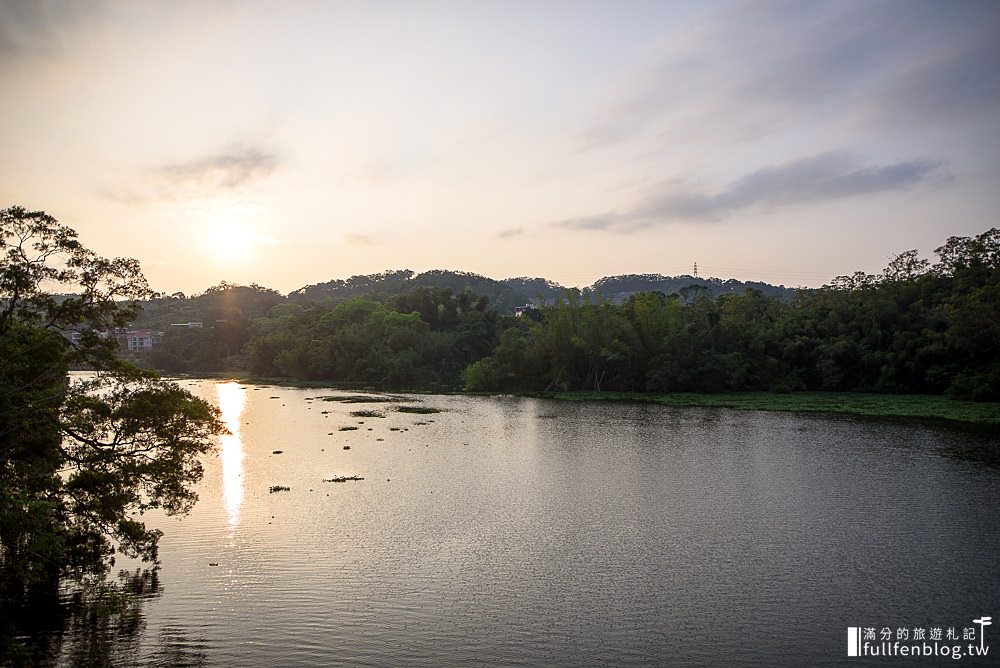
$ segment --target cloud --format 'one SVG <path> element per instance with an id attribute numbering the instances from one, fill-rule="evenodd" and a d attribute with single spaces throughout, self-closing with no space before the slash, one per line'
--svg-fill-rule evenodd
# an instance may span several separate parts
<path id="1" fill-rule="evenodd" d="M 521 236 L 525 233 L 524 227 L 514 227 L 516 228 L 511 228 L 500 231 L 496 236 L 500 239 L 506 239 Z"/>
<path id="2" fill-rule="evenodd" d="M 167 181 L 183 184 L 190 184 L 217 189 L 232 189 L 270 176 L 278 166 L 278 161 L 275 155 L 258 147 L 249 147 L 239 146 L 187 162 L 166 164 L 155 169 L 156 173 Z"/>
<path id="3" fill-rule="evenodd" d="M 1000 112 L 1000 3 L 949 3 L 911 0 L 900 2 L 821 3 L 805 2 L 733 3 L 678 28 L 649 49 L 645 61 L 622 78 L 594 110 L 576 138 L 579 151 L 640 140 L 667 146 L 711 137 L 714 142 L 732 143 L 817 124 L 864 121 L 871 129 L 898 128 L 900 124 L 946 124 L 970 118 L 990 119 Z"/>
<path id="4" fill-rule="evenodd" d="M 613 212 L 606 212 L 601 214 L 565 219 L 554 224 L 557 226 L 571 229 L 582 230 L 600 230 L 615 227 L 627 227 L 629 222 L 633 218 L 632 214 L 624 214 Z"/>
<path id="5" fill-rule="evenodd" d="M 981 116 L 1000 113 L 1000 20 L 995 20 L 989 35 L 973 35 L 959 47 L 934 58 L 919 62 L 875 91 L 868 101 L 871 113 L 881 122 L 890 123 L 932 121 L 947 124 Z"/>
<path id="6" fill-rule="evenodd" d="M 97 188 L 98 194 L 110 200 L 129 205 L 139 205 L 161 202 L 196 202 L 243 196 L 248 185 L 259 183 L 275 172 L 280 164 L 276 154 L 260 147 L 239 145 L 186 161 L 155 164 L 140 171 L 141 179 L 122 182 L 113 186 L 103 185 Z"/>
<path id="7" fill-rule="evenodd" d="M 83 3 L 47 0 L 4 0 L 0 5 L 0 53 L 12 56 L 17 54 L 34 55 L 50 55 L 63 48 L 67 33 L 71 32 L 84 17 L 87 12 L 99 13 L 104 10 L 99 6 L 87 8 Z"/>
<path id="8" fill-rule="evenodd" d="M 350 234 L 345 237 L 346 242 L 351 245 L 370 246 L 374 243 L 369 236 L 360 234 Z"/>
<path id="9" fill-rule="evenodd" d="M 942 173 L 942 162 L 920 159 L 879 166 L 863 166 L 847 153 L 829 152 L 762 168 L 747 174 L 715 193 L 686 191 L 675 184 L 663 184 L 647 192 L 635 207 L 624 212 L 612 212 L 568 219 L 554 223 L 559 227 L 578 230 L 601 230 L 632 231 L 648 226 L 676 221 L 712 221 L 722 219 L 736 212 L 753 208 L 773 208 L 805 202 L 819 202 L 907 189 L 929 181 L 935 176 L 948 177 Z"/>

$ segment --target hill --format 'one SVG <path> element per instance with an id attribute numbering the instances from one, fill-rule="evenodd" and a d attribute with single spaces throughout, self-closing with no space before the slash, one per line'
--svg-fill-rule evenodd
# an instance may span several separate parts
<path id="1" fill-rule="evenodd" d="M 706 289 L 713 297 L 725 294 L 743 294 L 749 289 L 753 289 L 767 296 L 790 300 L 797 290 L 780 285 L 776 286 L 767 283 L 752 281 L 741 281 L 734 279 L 704 278 L 687 275 L 673 276 L 666 276 L 658 274 L 628 274 L 602 278 L 586 289 L 607 299 L 619 303 L 638 292 L 662 292 L 666 294 L 680 294 L 683 289 L 696 286 Z"/>
<path id="2" fill-rule="evenodd" d="M 685 275 L 673 277 L 656 274 L 629 274 L 602 278 L 590 286 L 583 288 L 568 288 L 544 278 L 521 277 L 498 280 L 473 273 L 442 270 L 433 270 L 418 274 L 409 270 L 391 270 L 378 274 L 358 275 L 345 279 L 337 279 L 300 288 L 287 295 L 290 301 L 301 303 L 312 302 L 330 304 L 338 303 L 354 297 L 365 296 L 383 300 L 390 295 L 406 292 L 417 287 L 447 288 L 458 294 L 465 290 L 489 299 L 491 307 L 501 313 L 512 313 L 515 307 L 539 301 L 551 302 L 567 290 L 600 296 L 618 304 L 637 292 L 659 291 L 667 294 L 678 294 L 683 289 L 692 285 L 702 287 L 714 296 L 727 293 L 741 294 L 752 288 L 768 296 L 790 299 L 796 289 L 759 282 L 695 277 Z"/>
<path id="3" fill-rule="evenodd" d="M 383 302 L 392 296 L 406 293 L 420 287 L 448 289 L 457 295 L 467 290 L 478 297 L 486 297 L 491 308 L 501 314 L 511 315 L 517 307 L 542 301 L 551 304 L 568 290 L 583 295 L 597 295 L 613 303 L 622 303 L 633 293 L 658 291 L 667 294 L 681 294 L 695 286 L 706 290 L 713 296 L 729 293 L 742 294 L 752 288 L 767 296 L 789 300 L 796 290 L 764 283 L 685 276 L 672 277 L 655 274 L 633 274 L 605 277 L 584 288 L 568 288 L 544 278 L 520 277 L 499 280 L 468 272 L 433 270 L 417 274 L 410 270 L 388 270 L 379 274 L 359 275 L 298 288 L 286 297 L 274 290 L 257 285 L 245 286 L 224 283 L 209 288 L 203 293 L 189 297 L 180 293 L 165 295 L 143 302 L 143 308 L 133 327 L 164 331 L 177 330 L 177 325 L 200 323 L 207 328 L 225 323 L 230 327 L 267 315 L 273 306 L 287 302 L 304 306 L 311 304 L 331 306 L 359 296 Z"/>
<path id="4" fill-rule="evenodd" d="M 537 297 L 550 301 L 567 289 L 543 278 L 517 278 L 498 280 L 473 273 L 442 270 L 433 270 L 417 274 L 410 270 L 388 270 L 378 274 L 356 275 L 346 279 L 337 279 L 300 288 L 287 295 L 290 301 L 301 303 L 335 304 L 355 297 L 364 296 L 382 301 L 389 296 L 406 292 L 418 287 L 428 287 L 451 290 L 455 295 L 467 290 L 478 296 L 486 296 L 492 308 L 502 313 L 513 313 L 515 307 L 534 302 Z"/>

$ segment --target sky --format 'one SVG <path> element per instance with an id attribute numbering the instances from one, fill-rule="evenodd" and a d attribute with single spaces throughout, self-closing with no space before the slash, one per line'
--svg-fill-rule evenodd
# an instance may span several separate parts
<path id="1" fill-rule="evenodd" d="M 751 2 L 369 1 L 174 1 L 71 2 L 0 0 L 0 204 L 46 211 L 77 231 L 83 244 L 103 255 L 137 257 L 154 290 L 194 294 L 220 282 L 257 283 L 285 293 L 308 284 L 391 269 L 453 269 L 494 277 L 541 276 L 568 286 L 586 286 L 603 276 L 630 273 L 690 274 L 696 261 L 700 275 L 812 287 L 853 271 L 879 272 L 896 253 L 916 248 L 928 258 L 951 236 L 973 236 L 997 225 L 1000 200 L 1000 2 L 938 1 Z"/>

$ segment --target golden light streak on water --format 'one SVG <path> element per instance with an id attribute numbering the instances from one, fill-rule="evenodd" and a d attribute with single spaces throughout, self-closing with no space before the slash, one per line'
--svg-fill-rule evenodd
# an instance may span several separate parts
<path id="1" fill-rule="evenodd" d="M 216 384 L 219 405 L 222 415 L 222 419 L 230 433 L 220 436 L 220 456 L 222 467 L 223 501 L 228 517 L 230 527 L 234 528 L 239 525 L 240 511 L 244 495 L 244 468 L 243 464 L 244 454 L 240 434 L 240 419 L 244 409 L 246 397 L 246 389 L 235 382 Z"/>

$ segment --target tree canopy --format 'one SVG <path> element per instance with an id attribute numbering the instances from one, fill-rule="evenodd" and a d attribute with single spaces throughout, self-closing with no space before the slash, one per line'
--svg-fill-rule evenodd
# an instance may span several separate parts
<path id="1" fill-rule="evenodd" d="M 934 264 L 911 250 L 899 254 L 878 274 L 859 272 L 835 278 L 822 288 L 795 292 L 759 290 L 729 281 L 638 275 L 612 277 L 595 283 L 601 290 L 566 290 L 516 317 L 504 315 L 494 298 L 471 289 L 414 285 L 417 278 L 474 280 L 475 275 L 399 272 L 352 279 L 340 287 L 354 296 L 333 301 L 328 293 L 310 301 L 303 293 L 288 301 L 266 288 L 223 284 L 191 299 L 162 298 L 144 302 L 143 318 L 163 323 L 162 313 L 186 314 L 179 319 L 205 319 L 204 329 L 171 328 L 144 361 L 173 373 L 244 369 L 259 376 L 425 390 L 465 388 L 476 391 L 612 390 L 644 392 L 760 390 L 782 392 L 801 390 L 941 394 L 980 400 L 1000 399 L 1000 332 L 995 314 L 1000 311 L 999 233 L 994 229 L 974 237 L 951 237 L 938 250 Z"/>
<path id="2" fill-rule="evenodd" d="M 136 260 L 103 258 L 79 243 L 75 232 L 44 212 L 15 207 L 0 211 L 0 604 L 6 610 L 24 603 L 36 595 L 50 593 L 60 582 L 101 580 L 112 566 L 117 552 L 155 562 L 160 531 L 148 529 L 140 519 L 141 513 L 158 507 L 169 513 L 185 512 L 196 499 L 190 486 L 202 476 L 200 457 L 209 450 L 222 427 L 215 408 L 154 374 L 119 360 L 113 329 L 123 327 L 137 314 L 137 301 L 151 294 Z M 69 368 L 85 368 L 91 371 L 71 378 Z"/>
<path id="3" fill-rule="evenodd" d="M 801 292 L 790 301 L 756 291 L 715 295 L 697 283 L 681 289 L 679 295 L 639 291 L 619 305 L 588 295 L 569 295 L 542 309 L 539 322 L 521 322 L 515 331 L 503 332 L 493 353 L 469 366 L 464 374 L 467 389 L 479 391 L 571 390 L 676 391 L 817 390 L 904 393 L 947 393 L 958 398 L 993 400 L 1000 398 L 1000 320 L 1000 231 L 994 228 L 975 237 L 953 237 L 935 251 L 941 260 L 933 266 L 912 250 L 899 254 L 878 276 L 861 272 L 837 278 L 821 289 Z"/>

